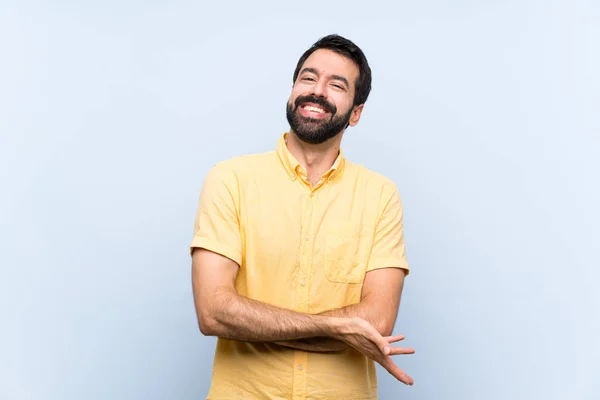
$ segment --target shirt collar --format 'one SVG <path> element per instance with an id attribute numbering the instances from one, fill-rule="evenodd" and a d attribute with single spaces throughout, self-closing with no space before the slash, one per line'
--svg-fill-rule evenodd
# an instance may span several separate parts
<path id="1" fill-rule="evenodd" d="M 294 180 L 298 178 L 302 178 L 306 180 L 306 172 L 304 168 L 290 152 L 287 147 L 286 140 L 288 134 L 287 132 L 281 135 L 277 144 L 276 152 L 280 160 L 290 179 Z M 343 171 L 346 161 L 342 150 L 340 148 L 338 156 L 332 166 L 327 172 L 323 174 L 323 178 L 332 179 L 337 176 Z"/>

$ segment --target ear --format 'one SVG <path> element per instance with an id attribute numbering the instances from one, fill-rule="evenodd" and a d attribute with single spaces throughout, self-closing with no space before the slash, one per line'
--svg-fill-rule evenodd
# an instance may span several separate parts
<path id="1" fill-rule="evenodd" d="M 351 126 L 355 126 L 359 121 L 364 107 L 364 103 L 354 107 L 349 121 L 349 125 Z"/>

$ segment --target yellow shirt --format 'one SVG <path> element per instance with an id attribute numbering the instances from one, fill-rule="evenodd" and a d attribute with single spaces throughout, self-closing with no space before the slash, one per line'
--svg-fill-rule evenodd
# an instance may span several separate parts
<path id="1" fill-rule="evenodd" d="M 235 287 L 240 295 L 286 309 L 313 314 L 358 303 L 365 274 L 374 269 L 390 267 L 409 269 L 405 258 L 401 200 L 393 181 L 345 159 L 341 151 L 333 166 L 313 188 L 308 182 L 305 170 L 286 148 L 285 134 L 280 137 L 276 151 L 239 157 L 217 164 L 207 175 L 202 188 L 191 248 L 201 247 L 228 257 L 240 265 Z M 207 399 L 377 399 L 377 380 L 374 362 L 353 349 L 335 353 L 313 353 L 284 348 L 274 344 L 238 342 L 219 338 L 214 359 L 212 381 Z"/>

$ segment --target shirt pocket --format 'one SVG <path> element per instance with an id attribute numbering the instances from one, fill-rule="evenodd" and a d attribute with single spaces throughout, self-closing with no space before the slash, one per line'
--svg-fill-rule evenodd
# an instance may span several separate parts
<path id="1" fill-rule="evenodd" d="M 355 233 L 341 232 L 335 232 L 326 234 L 325 247 L 325 259 L 326 263 L 325 274 L 327 279 L 332 282 L 345 283 L 363 283 L 366 270 L 369 251 L 369 247 L 365 237 Z"/>

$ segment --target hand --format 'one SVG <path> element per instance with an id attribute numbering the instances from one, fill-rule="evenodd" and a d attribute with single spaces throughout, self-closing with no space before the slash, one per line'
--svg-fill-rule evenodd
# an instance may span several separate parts
<path id="1" fill-rule="evenodd" d="M 404 336 L 393 336 L 383 337 L 379 333 L 370 323 L 363 319 L 355 317 L 353 318 L 345 319 L 344 327 L 340 327 L 340 332 L 335 335 L 335 338 L 344 342 L 362 353 L 379 364 L 398 380 L 408 385 L 412 386 L 415 381 L 396 365 L 391 358 L 392 355 L 411 354 L 415 352 L 413 348 L 406 348 L 394 347 L 389 344 L 404 340 Z"/>

